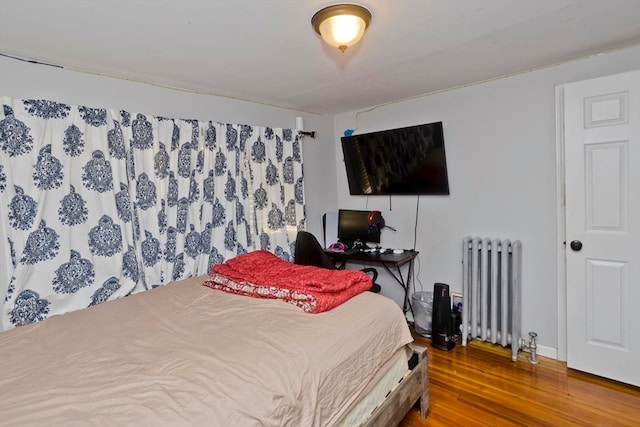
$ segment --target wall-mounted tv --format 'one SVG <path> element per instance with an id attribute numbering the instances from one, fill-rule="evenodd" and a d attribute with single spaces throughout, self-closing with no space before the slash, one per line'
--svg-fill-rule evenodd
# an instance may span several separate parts
<path id="1" fill-rule="evenodd" d="M 341 139 L 350 195 L 449 195 L 449 190 L 442 122 L 431 123 L 370 133 L 342 137 Z"/>

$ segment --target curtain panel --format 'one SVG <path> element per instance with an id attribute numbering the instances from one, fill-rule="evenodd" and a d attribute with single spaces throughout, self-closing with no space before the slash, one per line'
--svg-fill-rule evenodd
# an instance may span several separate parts
<path id="1" fill-rule="evenodd" d="M 209 272 L 210 266 L 242 253 L 258 249 L 269 250 L 285 260 L 292 261 L 296 233 L 305 225 L 302 156 L 299 133 L 286 129 L 169 118 L 109 109 L 74 106 L 52 101 L 3 97 L 0 118 L 0 293 L 3 298 L 0 326 L 2 330 L 39 321 L 51 316 L 87 307 L 184 278 Z"/>

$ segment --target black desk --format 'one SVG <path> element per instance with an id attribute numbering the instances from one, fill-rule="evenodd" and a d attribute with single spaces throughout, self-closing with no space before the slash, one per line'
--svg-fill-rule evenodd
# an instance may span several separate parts
<path id="1" fill-rule="evenodd" d="M 385 270 L 389 273 L 404 290 L 404 301 L 403 310 L 405 314 L 410 309 L 409 298 L 409 294 L 413 270 L 414 261 L 419 252 L 410 250 L 399 254 L 388 252 L 389 253 L 369 252 L 361 251 L 349 254 L 331 250 L 325 250 L 325 253 L 330 256 L 335 263 L 343 263 L 339 268 L 344 268 L 347 263 L 352 263 L 361 262 L 367 264 L 378 264 L 383 266 Z M 408 264 L 406 279 L 402 274 L 401 267 Z"/>

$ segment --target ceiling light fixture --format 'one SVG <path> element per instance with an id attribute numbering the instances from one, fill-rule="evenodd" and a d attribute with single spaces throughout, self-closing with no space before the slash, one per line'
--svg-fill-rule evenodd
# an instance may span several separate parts
<path id="1" fill-rule="evenodd" d="M 311 20 L 312 25 L 314 29 L 322 38 L 326 43 L 339 49 L 343 52 L 349 47 L 360 41 L 371 20 L 371 13 L 365 8 L 361 6 L 353 4 L 338 4 L 323 8 L 315 13 Z"/>

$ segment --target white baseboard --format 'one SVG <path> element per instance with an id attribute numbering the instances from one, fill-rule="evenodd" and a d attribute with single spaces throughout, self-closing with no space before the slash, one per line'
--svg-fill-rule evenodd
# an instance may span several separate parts
<path id="1" fill-rule="evenodd" d="M 558 353 L 557 348 L 550 347 L 538 344 L 537 347 L 537 355 L 554 359 L 558 360 Z M 529 350 L 525 349 L 522 350 L 529 353 Z"/>

